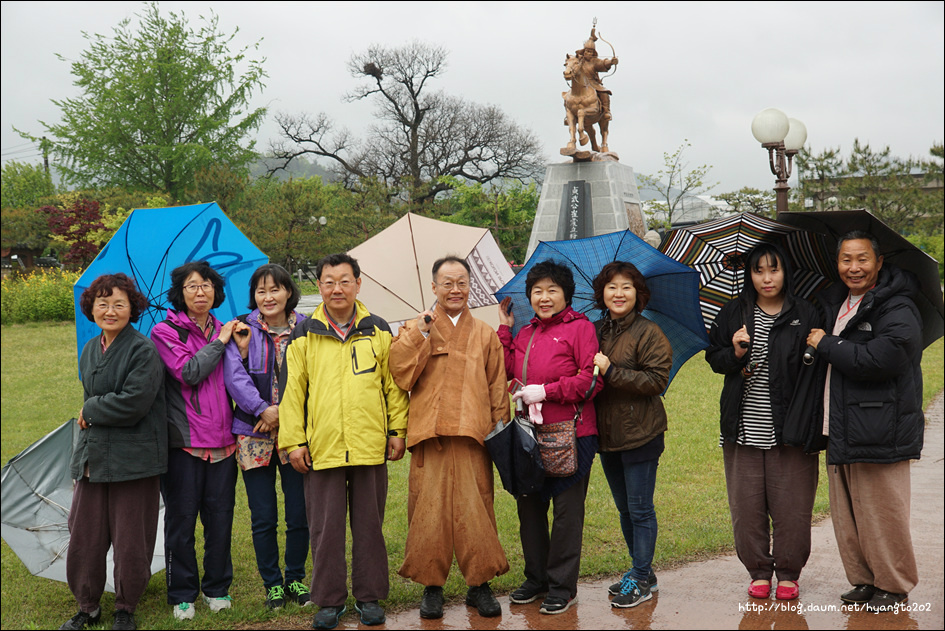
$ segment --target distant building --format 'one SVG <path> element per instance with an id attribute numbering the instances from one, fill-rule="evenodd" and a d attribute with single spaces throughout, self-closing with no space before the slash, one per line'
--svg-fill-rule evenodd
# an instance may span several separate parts
<path id="1" fill-rule="evenodd" d="M 684 196 L 680 201 L 673 214 L 672 229 L 702 223 L 709 220 L 725 216 L 733 212 L 733 208 L 725 202 L 708 195 L 699 195 L 695 196 Z M 664 198 L 655 191 L 640 187 L 639 192 L 645 220 L 653 227 L 667 221 L 666 213 L 655 209 L 654 203 L 665 202 Z"/>

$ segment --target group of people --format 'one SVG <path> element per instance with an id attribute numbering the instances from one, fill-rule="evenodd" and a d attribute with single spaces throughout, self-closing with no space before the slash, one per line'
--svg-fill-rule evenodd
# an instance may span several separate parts
<path id="1" fill-rule="evenodd" d="M 205 261 L 190 262 L 172 271 L 167 318 L 153 327 L 150 340 L 131 327 L 149 304 L 124 274 L 102 275 L 81 295 L 81 311 L 103 331 L 85 345 L 79 362 L 85 396 L 71 470 L 76 486 L 69 522 L 71 537 L 66 573 L 80 611 L 61 628 L 80 629 L 100 621 L 108 548 L 115 547 L 115 629 L 135 628 L 134 611 L 149 579 L 161 496 L 164 501 L 167 598 L 177 620 L 193 619 L 199 596 L 212 613 L 231 607 L 231 542 L 237 473 L 241 469 L 251 515 L 252 537 L 267 607 L 318 605 L 312 627 L 333 629 L 347 610 L 346 530 L 352 529 L 351 585 L 357 613 L 365 626 L 383 624 L 389 587 L 388 553 L 382 529 L 388 491 L 387 464 L 410 452 L 407 538 L 399 574 L 423 586 L 419 616 L 432 620 L 443 616 L 444 588 L 454 557 L 468 587 L 465 603 L 487 618 L 503 611 L 488 583 L 511 569 L 498 536 L 494 508 L 493 464 L 484 442 L 492 429 L 511 418 L 508 380 L 520 383 L 513 395 L 536 426 L 575 422 L 574 473 L 546 478 L 541 490 L 516 497 L 525 579 L 508 597 L 515 606 L 542 599 L 539 612 L 558 615 L 576 603 L 586 494 L 596 453 L 613 496 L 631 567 L 610 589 L 613 607 L 637 607 L 659 589 L 652 566 L 658 530 L 653 493 L 668 420 L 661 398 L 669 382 L 673 351 L 661 328 L 641 315 L 651 297 L 645 279 L 631 262 L 606 264 L 593 282 L 594 299 L 603 316 L 595 323 L 571 308 L 575 285 L 570 267 L 548 260 L 529 269 L 525 288 L 535 315 L 515 336 L 510 301 L 501 302 L 498 332 L 469 312 L 470 270 L 466 260 L 449 255 L 433 264 L 431 289 L 437 303 L 393 332 L 357 298 L 362 281 L 358 261 L 343 253 L 320 260 L 316 270 L 322 302 L 309 318 L 295 311 L 301 295 L 290 274 L 279 265 L 263 265 L 251 276 L 248 313 L 223 324 L 210 311 L 224 301 L 224 279 Z M 778 599 L 797 599 L 799 575 L 810 553 L 810 521 L 818 474 L 818 452 L 826 443 L 833 520 L 847 576 L 854 588 L 840 598 L 880 608 L 903 602 L 918 580 L 909 533 L 909 462 L 922 451 L 920 318 L 911 297 L 915 283 L 910 275 L 887 265 L 870 236 L 856 233 L 841 239 L 837 265 L 842 282 L 820 298 L 821 311 L 792 294 L 790 263 L 775 245 L 761 245 L 748 255 L 743 294 L 724 307 L 712 326 L 706 360 L 724 376 L 720 433 L 736 549 L 751 578 L 750 596 L 768 599 L 775 576 Z M 284 496 L 285 551 L 279 559 L 277 472 Z M 203 576 L 198 567 L 194 534 L 198 515 L 204 531 Z M 309 548 L 312 553 L 313 579 L 304 582 Z"/>

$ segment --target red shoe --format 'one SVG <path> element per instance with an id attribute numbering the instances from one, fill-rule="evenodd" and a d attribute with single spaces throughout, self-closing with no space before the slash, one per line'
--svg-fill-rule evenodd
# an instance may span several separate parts
<path id="1" fill-rule="evenodd" d="M 799 589 L 796 581 L 783 581 L 778 584 L 776 591 L 776 600 L 793 600 L 798 598 L 799 594 Z M 787 585 L 783 584 L 785 583 L 790 583 Z"/>
<path id="2" fill-rule="evenodd" d="M 750 597 L 761 599 L 767 599 L 770 595 L 770 581 L 760 580 L 756 580 L 751 583 L 748 590 L 748 593 Z"/>

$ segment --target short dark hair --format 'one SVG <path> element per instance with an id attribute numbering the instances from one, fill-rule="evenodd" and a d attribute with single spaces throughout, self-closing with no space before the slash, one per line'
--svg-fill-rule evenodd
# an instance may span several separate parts
<path id="1" fill-rule="evenodd" d="M 526 293 L 530 300 L 531 291 L 534 285 L 541 280 L 548 279 L 561 287 L 564 292 L 566 304 L 570 306 L 575 289 L 575 284 L 571 269 L 567 266 L 556 262 L 552 260 L 545 260 L 534 265 L 528 272 L 526 278 Z"/>
<path id="2" fill-rule="evenodd" d="M 284 268 L 277 264 L 264 264 L 255 270 L 251 278 L 249 285 L 249 296 L 250 296 L 248 308 L 252 310 L 257 308 L 255 297 L 257 286 L 267 278 L 271 278 L 275 284 L 284 288 L 289 291 L 290 295 L 286 303 L 285 312 L 288 317 L 298 304 L 300 300 L 301 296 L 300 290 L 289 272 Z"/>
<path id="3" fill-rule="evenodd" d="M 213 269 L 206 260 L 188 262 L 171 271 L 171 287 L 167 293 L 168 299 L 175 311 L 186 312 L 186 304 L 183 293 L 183 284 L 192 273 L 196 272 L 206 280 L 210 281 L 214 288 L 214 300 L 211 308 L 219 307 L 225 299 L 224 279 L 217 271 Z"/>
<path id="4" fill-rule="evenodd" d="M 436 282 L 438 271 L 442 265 L 448 263 L 457 263 L 463 266 L 468 274 L 471 276 L 471 269 L 467 261 L 455 255 L 449 255 L 435 261 L 432 268 L 432 273 L 433 281 Z"/>
<path id="5" fill-rule="evenodd" d="M 346 253 L 336 253 L 325 256 L 317 263 L 316 270 L 316 275 L 319 281 L 321 279 L 323 268 L 327 266 L 333 267 L 344 264 L 350 265 L 352 269 L 355 278 L 359 278 L 361 271 L 357 260 Z"/>
<path id="6" fill-rule="evenodd" d="M 130 323 L 136 323 L 140 316 L 149 306 L 148 300 L 143 294 L 139 292 L 133 279 L 122 273 L 100 275 L 83 292 L 80 297 L 80 310 L 86 316 L 88 320 L 94 322 L 94 317 L 92 310 L 96 299 L 111 296 L 115 290 L 121 290 L 128 296 L 130 307 Z"/>
<path id="7" fill-rule="evenodd" d="M 836 252 L 836 256 L 838 259 L 843 244 L 845 241 L 854 240 L 865 240 L 869 241 L 877 259 L 882 256 L 878 240 L 871 234 L 865 231 L 859 230 L 853 230 L 842 235 L 838 240 Z"/>
<path id="8" fill-rule="evenodd" d="M 776 243 L 761 242 L 749 251 L 745 258 L 745 266 L 743 272 L 743 286 L 740 294 L 749 305 L 754 305 L 758 295 L 752 280 L 752 271 L 758 268 L 762 260 L 770 260 L 772 256 L 783 272 L 783 282 L 781 294 L 785 296 L 793 295 L 793 273 L 790 262 L 785 255 L 783 251 Z"/>
<path id="9" fill-rule="evenodd" d="M 597 307 L 602 310 L 606 310 L 603 298 L 603 290 L 616 275 L 623 275 L 631 279 L 636 292 L 635 310 L 642 313 L 651 298 L 651 293 L 646 284 L 644 276 L 632 263 L 624 261 L 614 261 L 604 266 L 593 281 L 593 296 Z"/>

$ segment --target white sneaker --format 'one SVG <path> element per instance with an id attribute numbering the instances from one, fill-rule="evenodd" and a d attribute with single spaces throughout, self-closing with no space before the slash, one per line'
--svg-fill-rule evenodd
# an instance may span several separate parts
<path id="1" fill-rule="evenodd" d="M 231 608 L 231 597 L 228 595 L 221 597 L 209 597 L 204 594 L 203 599 L 210 609 L 211 613 L 216 613 L 222 610 Z"/>
<path id="2" fill-rule="evenodd" d="M 185 602 L 174 606 L 173 610 L 174 616 L 176 620 L 190 620 L 194 618 L 195 614 L 195 610 L 194 603 L 189 603 Z"/>

